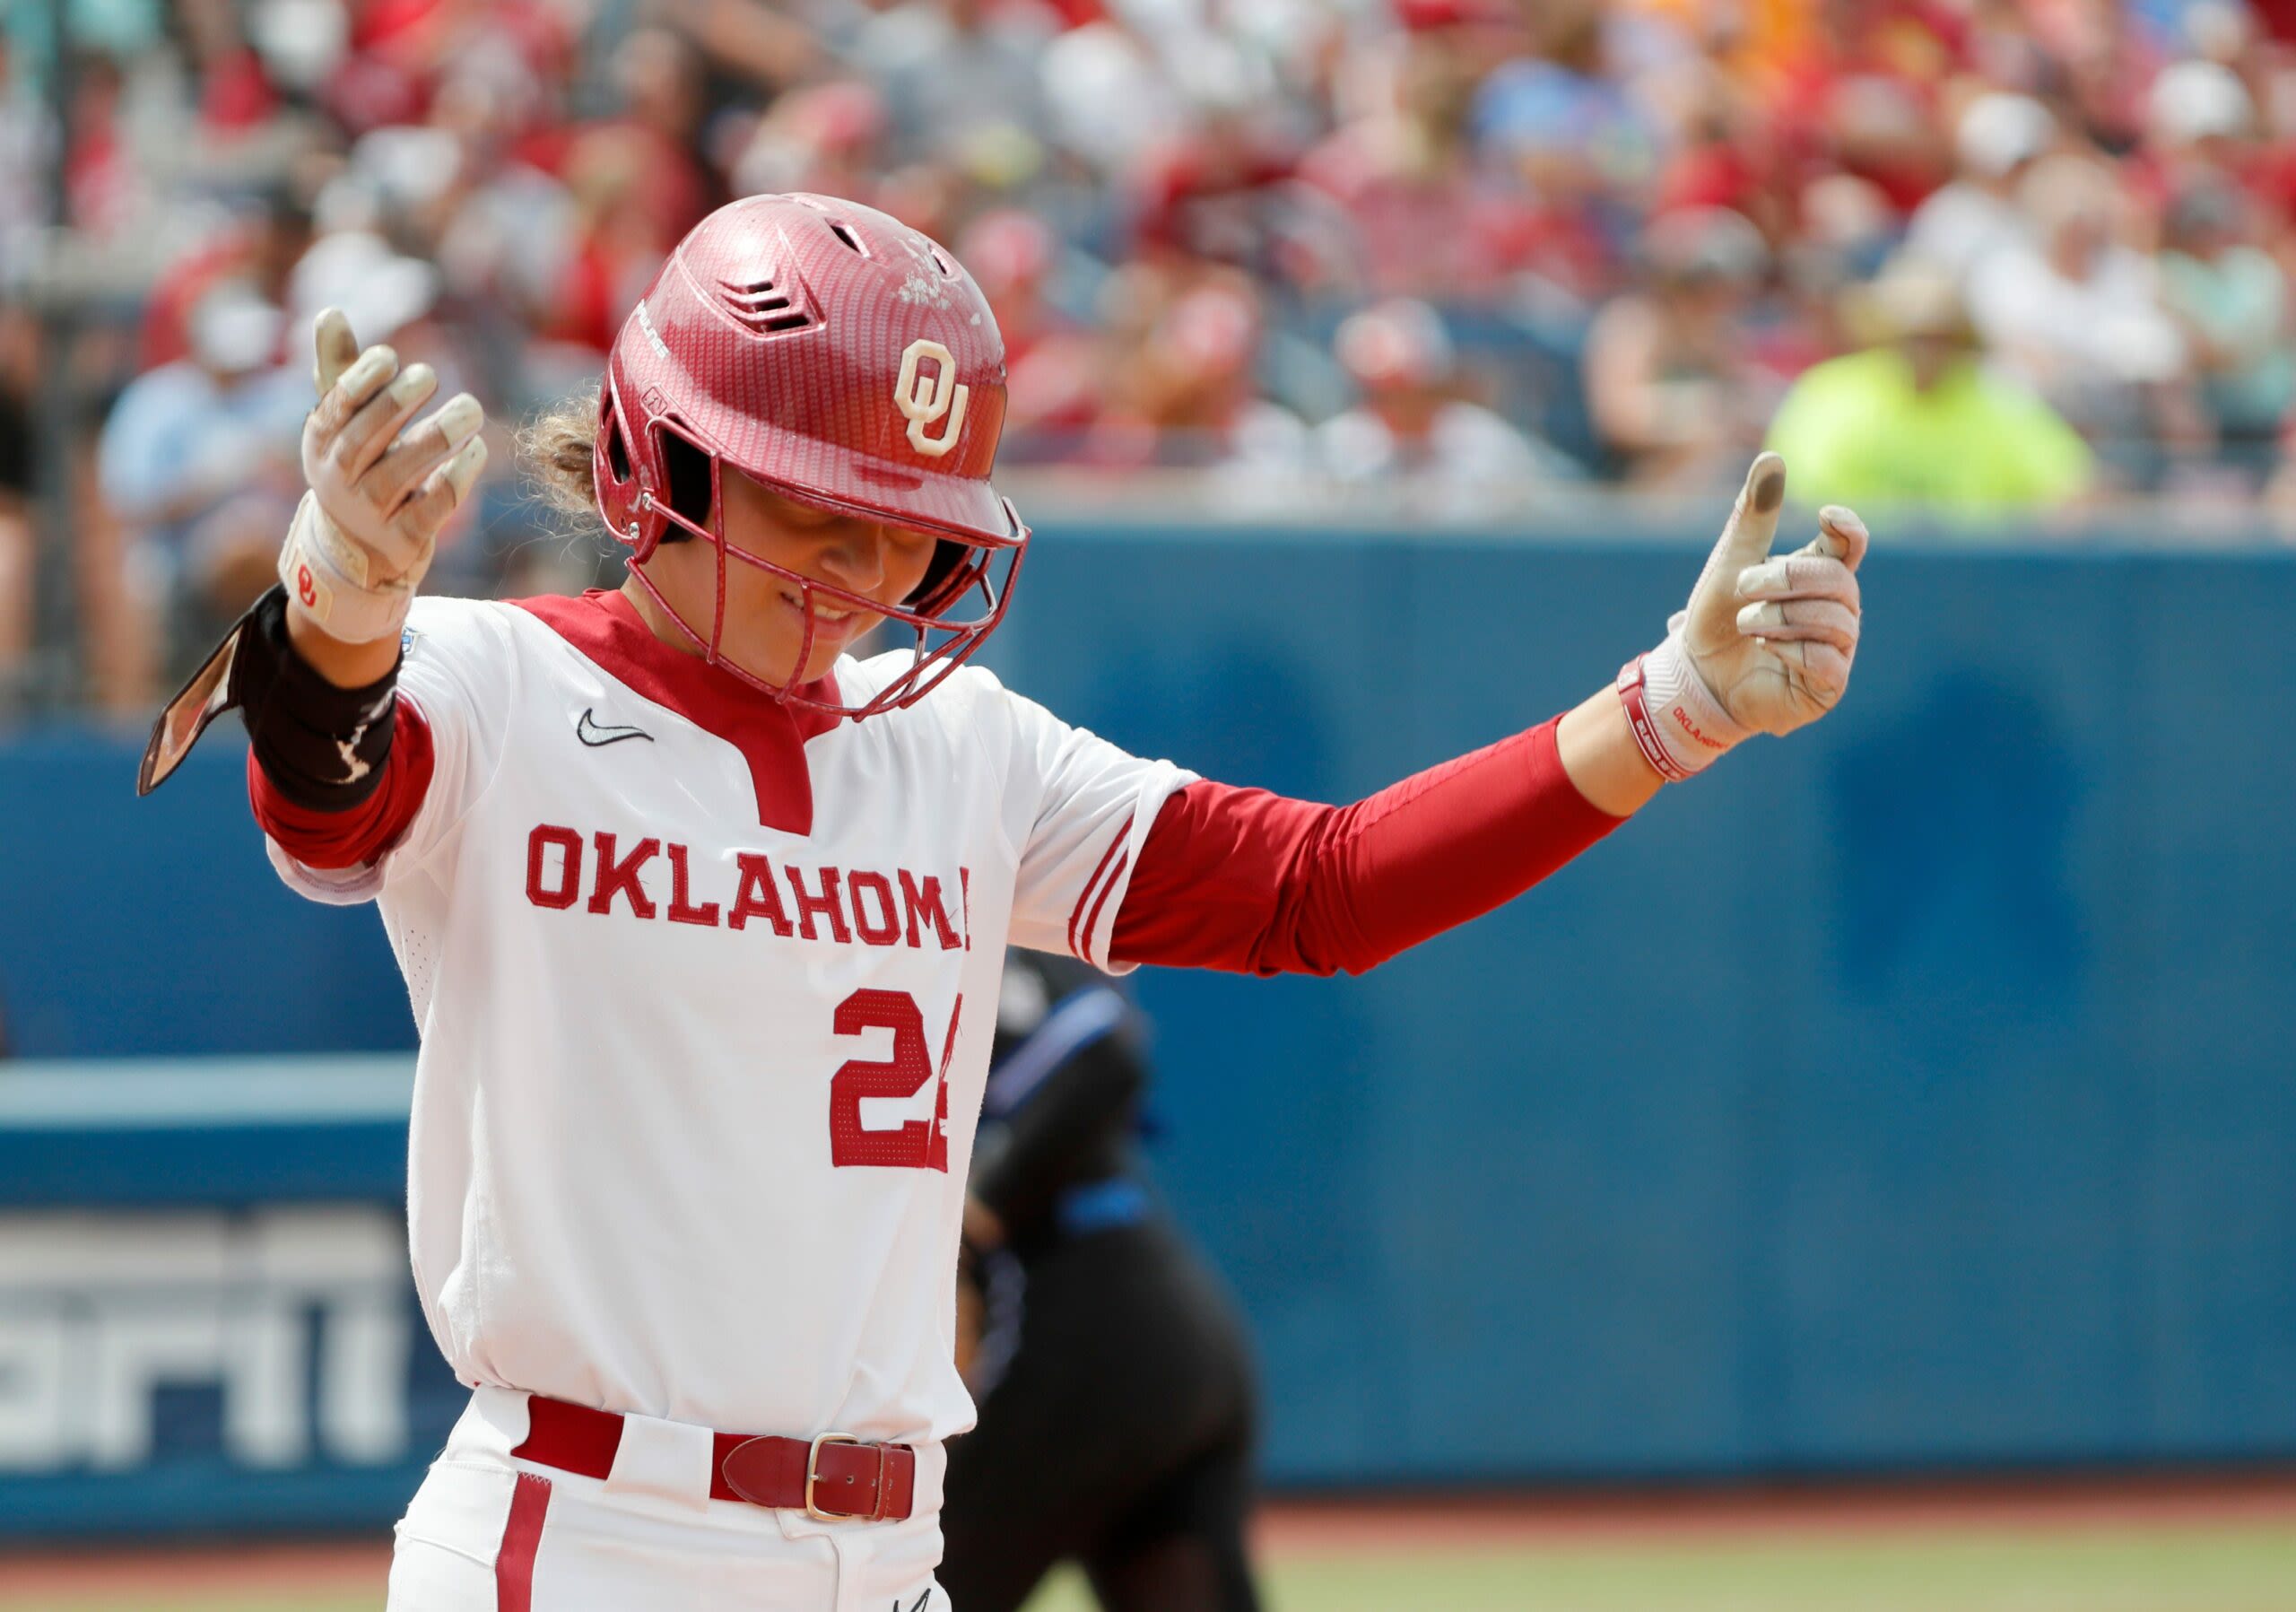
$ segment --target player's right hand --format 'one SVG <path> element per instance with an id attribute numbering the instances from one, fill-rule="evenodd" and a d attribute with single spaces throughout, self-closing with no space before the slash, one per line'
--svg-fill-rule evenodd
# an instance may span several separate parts
<path id="1" fill-rule="evenodd" d="M 407 423 L 437 390 L 437 376 L 421 362 L 400 370 L 396 352 L 379 344 L 360 352 L 344 314 L 332 308 L 318 315 L 314 330 L 318 403 L 304 423 L 300 454 L 309 491 L 298 509 L 279 566 L 291 606 L 332 639 L 355 644 L 396 637 L 447 519 L 467 494 L 486 460 L 483 411 L 474 397 L 462 393 L 411 430 Z"/>

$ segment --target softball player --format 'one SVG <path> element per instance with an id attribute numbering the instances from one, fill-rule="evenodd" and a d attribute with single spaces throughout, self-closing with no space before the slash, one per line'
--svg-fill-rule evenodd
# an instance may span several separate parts
<path id="1" fill-rule="evenodd" d="M 159 719 L 139 784 L 155 787 L 217 711 L 245 709 L 252 804 L 280 876 L 313 900 L 378 902 L 422 1035 L 409 1146 L 413 1274 L 430 1328 L 474 1399 L 400 1524 L 389 1592 L 394 1610 L 933 1608 L 944 1442 L 974 1417 L 953 1360 L 953 1270 L 1006 943 L 1122 970 L 1145 963 L 1267 972 L 1359 970 L 1512 897 L 1742 738 L 1814 720 L 1843 693 L 1857 638 L 1861 525 L 1831 510 L 1808 548 L 1767 559 L 1784 487 L 1779 462 L 1760 459 L 1713 556 L 1665 640 L 1570 712 L 1341 810 L 1215 784 L 1078 730 L 964 662 L 1004 616 L 1029 531 L 988 480 L 1004 405 L 1002 339 L 979 291 L 945 249 L 880 213 L 827 196 L 776 195 L 721 208 L 679 244 L 619 332 L 596 407 L 537 427 L 538 469 L 602 516 L 631 561 L 621 591 L 500 604 L 414 597 L 439 531 L 483 463 L 479 405 L 462 395 L 418 423 L 436 377 L 319 317 L 319 402 L 303 429 L 304 497 L 267 594 Z M 863 660 L 844 652 L 881 621 L 912 646 Z"/>

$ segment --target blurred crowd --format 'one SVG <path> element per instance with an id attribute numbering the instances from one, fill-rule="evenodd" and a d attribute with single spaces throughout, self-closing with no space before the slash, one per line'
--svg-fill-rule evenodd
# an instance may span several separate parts
<path id="1" fill-rule="evenodd" d="M 2296 382 L 2288 300 L 2296 252 L 2296 0 L 0 0 L 0 701 L 34 641 L 39 600 L 69 597 L 83 672 L 100 700 L 131 707 L 263 585 L 297 490 L 296 426 L 309 400 L 309 318 L 328 303 L 485 401 L 498 430 L 596 380 L 604 347 L 671 244 L 715 205 L 761 190 L 822 190 L 877 205 L 952 245 L 998 308 L 1012 364 L 1004 464 L 1086 478 L 1183 468 L 1247 518 L 1333 495 L 1413 517 L 1506 518 L 1571 482 L 1695 494 L 1730 485 L 1765 440 L 1787 451 L 1800 496 L 2020 518 L 2134 492 L 2237 504 L 2277 498 Z M 597 556 L 540 519 L 501 450 L 438 585 L 477 593 L 581 585 Z M 72 513 L 68 542 L 36 542 L 40 501 Z"/>

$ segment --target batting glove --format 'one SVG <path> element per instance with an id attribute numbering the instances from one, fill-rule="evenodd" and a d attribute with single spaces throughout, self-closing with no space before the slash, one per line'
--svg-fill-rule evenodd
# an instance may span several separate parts
<path id="1" fill-rule="evenodd" d="M 340 642 L 373 642 L 397 636 L 445 522 L 467 494 L 486 460 L 482 407 L 469 393 L 459 394 L 417 427 L 399 433 L 438 388 L 436 372 L 418 362 L 400 372 L 395 350 L 381 344 L 360 352 L 344 314 L 330 308 L 314 324 L 318 403 L 303 425 L 300 457 L 309 489 L 299 506 L 278 565 L 291 609 Z"/>
<path id="2" fill-rule="evenodd" d="M 1856 573 L 1868 545 L 1868 531 L 1855 512 L 1835 505 L 1820 510 L 1818 537 L 1788 556 L 1770 557 L 1785 490 L 1785 466 L 1779 455 L 1764 453 L 1754 461 L 1732 514 L 1683 610 L 1672 618 L 1665 642 L 1622 667 L 1617 684 L 1638 743 L 1652 767 L 1668 780 L 1684 780 L 1755 732 L 1784 734 L 1816 719 L 1836 705 L 1846 688 L 1859 637 L 1861 600 Z"/>

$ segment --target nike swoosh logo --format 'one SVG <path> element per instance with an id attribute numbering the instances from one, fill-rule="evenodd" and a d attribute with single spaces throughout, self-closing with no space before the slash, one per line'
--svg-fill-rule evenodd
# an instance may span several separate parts
<path id="1" fill-rule="evenodd" d="M 596 723 L 593 709 L 586 708 L 577 724 L 577 736 L 586 746 L 599 747 L 631 738 L 643 738 L 652 743 L 652 736 L 633 726 L 604 727 Z"/>

